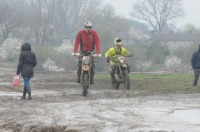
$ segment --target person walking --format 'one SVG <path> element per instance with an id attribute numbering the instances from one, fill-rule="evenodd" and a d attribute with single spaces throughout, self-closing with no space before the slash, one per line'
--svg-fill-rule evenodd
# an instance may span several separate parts
<path id="1" fill-rule="evenodd" d="M 31 100 L 32 98 L 31 94 L 30 81 L 31 77 L 33 77 L 34 73 L 34 68 L 37 64 L 37 62 L 36 58 L 35 53 L 31 51 L 31 47 L 30 43 L 26 43 L 21 46 L 21 52 L 19 58 L 19 60 L 17 68 L 16 75 L 18 75 L 19 77 L 20 72 L 23 78 L 24 82 L 24 86 L 23 95 L 21 98 L 21 99 L 25 99 L 26 97 L 26 93 L 28 93 L 28 100 Z"/>
<path id="2" fill-rule="evenodd" d="M 193 87 L 194 86 L 196 86 L 199 78 L 200 70 L 200 43 L 199 45 L 199 49 L 193 53 L 191 60 L 191 65 L 193 69 L 194 73 Z"/>

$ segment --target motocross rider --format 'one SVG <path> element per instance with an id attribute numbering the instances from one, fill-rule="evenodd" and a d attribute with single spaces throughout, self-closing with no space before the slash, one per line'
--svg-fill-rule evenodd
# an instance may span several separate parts
<path id="1" fill-rule="evenodd" d="M 114 83 L 115 81 L 115 76 L 114 78 L 115 70 L 117 65 L 116 60 L 118 56 L 124 56 L 128 55 L 129 56 L 133 56 L 131 55 L 133 54 L 128 51 L 123 47 L 122 46 L 122 39 L 119 37 L 117 37 L 117 39 L 116 37 L 114 41 L 115 45 L 115 46 L 111 48 L 105 53 L 105 57 L 107 58 L 107 62 L 111 63 L 110 64 L 111 72 L 110 71 L 111 77 L 111 83 Z M 130 73 L 129 69 L 130 71 L 130 67 L 128 65 L 128 70 Z"/>
<path id="2" fill-rule="evenodd" d="M 96 50 L 96 55 L 97 53 L 100 57 L 101 56 L 100 51 L 100 42 L 98 34 L 95 30 L 92 30 L 92 23 L 89 21 L 88 21 L 84 23 L 85 29 L 79 31 L 76 37 L 74 45 L 74 54 L 76 54 L 78 50 L 79 44 L 80 46 L 80 52 L 81 54 L 85 54 L 89 52 L 94 52 L 95 48 Z M 82 62 L 80 57 L 78 62 L 77 77 L 77 82 L 80 83 L 81 69 Z M 95 65 L 94 59 L 92 62 L 92 66 L 90 80 L 90 84 L 94 84 Z"/>

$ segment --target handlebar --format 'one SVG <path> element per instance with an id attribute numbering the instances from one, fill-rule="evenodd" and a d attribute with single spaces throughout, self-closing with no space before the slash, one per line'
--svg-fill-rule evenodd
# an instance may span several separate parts
<path id="1" fill-rule="evenodd" d="M 79 53 L 72 53 L 72 56 L 84 56 Z M 93 54 L 90 56 L 97 57 L 101 57 L 103 55 L 99 54 Z"/>
<path id="2" fill-rule="evenodd" d="M 123 56 L 125 57 L 132 57 L 134 55 L 132 54 L 128 55 Z"/>
<path id="3" fill-rule="evenodd" d="M 81 56 L 81 54 L 79 53 L 72 53 L 72 56 Z"/>
<path id="4" fill-rule="evenodd" d="M 115 59 L 123 55 L 113 55 L 115 56 L 110 56 L 109 59 Z M 126 55 L 122 57 L 132 57 L 134 55 L 130 54 L 132 55 Z"/>

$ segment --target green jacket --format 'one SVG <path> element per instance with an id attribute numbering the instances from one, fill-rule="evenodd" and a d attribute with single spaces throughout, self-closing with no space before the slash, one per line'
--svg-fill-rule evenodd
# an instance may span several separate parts
<path id="1" fill-rule="evenodd" d="M 107 58 L 113 56 L 119 55 L 123 56 L 128 55 L 133 55 L 124 48 L 123 47 L 117 50 L 115 47 L 110 48 L 105 54 L 106 59 Z M 110 63 L 113 64 L 115 63 L 115 59 L 113 58 L 114 59 L 110 59 Z"/>

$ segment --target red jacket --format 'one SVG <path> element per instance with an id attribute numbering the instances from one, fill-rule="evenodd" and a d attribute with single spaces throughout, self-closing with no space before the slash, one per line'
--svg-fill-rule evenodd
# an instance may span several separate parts
<path id="1" fill-rule="evenodd" d="M 77 34 L 74 46 L 74 52 L 77 52 L 78 51 L 79 43 L 80 45 L 80 50 L 83 51 L 93 51 L 96 47 L 96 53 L 100 53 L 100 42 L 97 32 L 94 30 L 90 30 L 90 32 L 88 33 L 84 30 L 80 30 L 82 31 L 78 31 L 80 32 Z"/>

